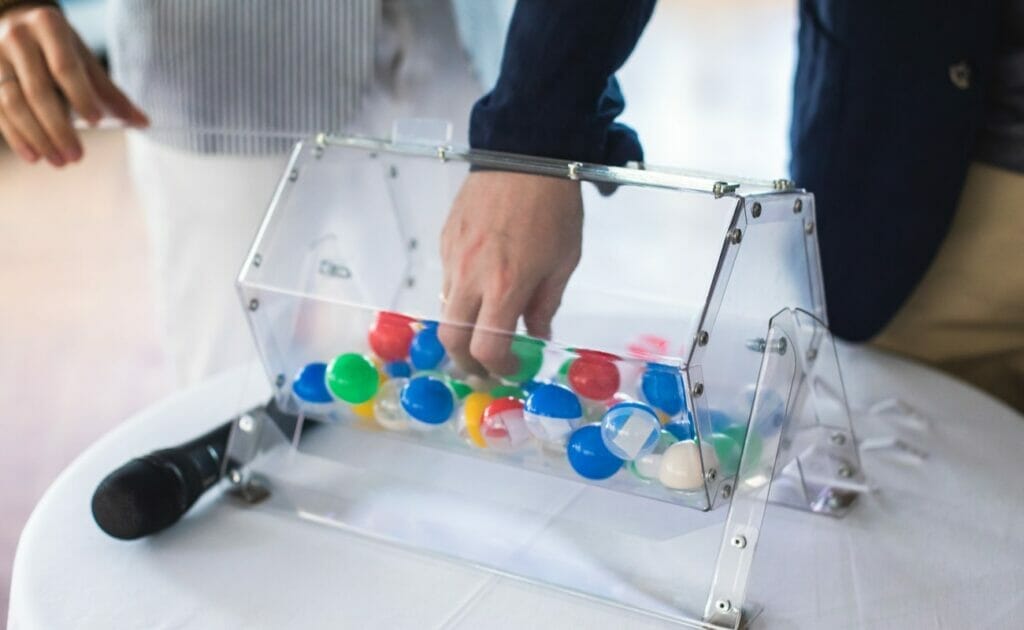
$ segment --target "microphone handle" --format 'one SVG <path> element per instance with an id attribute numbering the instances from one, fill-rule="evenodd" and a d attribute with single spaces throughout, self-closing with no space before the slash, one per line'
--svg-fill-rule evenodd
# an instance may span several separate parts
<path id="1" fill-rule="evenodd" d="M 234 420 L 227 422 L 196 438 L 177 446 L 158 450 L 132 460 L 111 473 L 100 483 L 93 495 L 92 508 L 94 519 L 103 531 L 116 538 L 129 540 L 149 535 L 172 525 L 210 488 L 219 482 L 225 471 L 224 461 Z M 286 435 L 293 435 L 298 422 L 298 416 L 282 412 L 273 401 L 255 408 L 245 413 L 267 417 Z"/>

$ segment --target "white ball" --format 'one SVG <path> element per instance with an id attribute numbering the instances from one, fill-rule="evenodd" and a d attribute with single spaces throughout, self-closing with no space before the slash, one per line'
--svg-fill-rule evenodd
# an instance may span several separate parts
<path id="1" fill-rule="evenodd" d="M 409 429 L 413 423 L 411 419 L 402 407 L 400 400 L 400 393 L 408 378 L 398 378 L 386 381 L 381 385 L 373 404 L 375 420 L 378 424 L 386 429 L 394 431 L 403 431 Z"/>
<path id="2" fill-rule="evenodd" d="M 695 441 L 691 440 L 685 440 L 672 445 L 662 454 L 657 477 L 663 486 L 675 490 L 695 491 L 703 487 L 704 481 L 705 468 L 718 468 L 717 457 L 713 449 L 706 446 L 702 449 L 704 458 L 704 468 L 701 464 L 700 452 Z"/>

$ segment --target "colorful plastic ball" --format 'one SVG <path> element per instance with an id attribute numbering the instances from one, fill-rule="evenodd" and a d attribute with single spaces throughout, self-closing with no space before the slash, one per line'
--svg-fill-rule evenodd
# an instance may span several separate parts
<path id="1" fill-rule="evenodd" d="M 661 432 L 661 424 L 654 410 L 646 404 L 635 402 L 624 402 L 611 407 L 605 414 L 601 423 L 601 434 L 607 448 L 620 459 L 633 460 L 642 455 L 653 451 Z"/>
<path id="2" fill-rule="evenodd" d="M 295 396 L 304 402 L 316 404 L 330 403 L 334 400 L 327 387 L 326 380 L 327 364 L 317 362 L 309 364 L 303 367 L 293 381 L 292 390 Z"/>
<path id="3" fill-rule="evenodd" d="M 530 337 L 515 335 L 512 340 L 510 348 L 512 353 L 518 358 L 518 369 L 514 374 L 502 377 L 505 380 L 515 383 L 520 383 L 534 379 L 539 372 L 543 362 L 544 341 Z"/>
<path id="4" fill-rule="evenodd" d="M 585 478 L 596 480 L 606 479 L 614 475 L 623 466 L 623 461 L 607 448 L 601 434 L 601 429 L 594 425 L 588 425 L 575 430 L 568 439 L 567 448 L 567 455 L 570 464 L 577 474 Z"/>
<path id="5" fill-rule="evenodd" d="M 499 398 L 489 404 L 484 411 L 480 429 L 482 438 L 489 448 L 501 451 L 509 451 L 517 449 L 529 441 L 530 432 L 525 423 L 524 404 L 521 400 L 513 398 Z"/>
<path id="6" fill-rule="evenodd" d="M 417 376 L 407 382 L 401 391 L 400 398 L 402 407 L 412 419 L 431 426 L 439 425 L 447 421 L 453 414 L 455 403 L 454 393 L 445 381 L 431 376 Z"/>
<path id="7" fill-rule="evenodd" d="M 486 392 L 473 392 L 466 396 L 461 407 L 457 429 L 459 436 L 472 445 L 481 448 L 486 448 L 487 444 L 481 432 L 481 425 L 486 408 L 494 399 Z"/>
<path id="8" fill-rule="evenodd" d="M 742 442 L 736 440 L 734 436 L 722 433 L 714 433 L 710 436 L 709 440 L 714 449 L 717 458 L 720 463 L 721 468 L 720 473 L 726 476 L 732 476 L 738 471 L 740 459 L 742 451 Z"/>
<path id="9" fill-rule="evenodd" d="M 394 431 L 403 431 L 410 428 L 411 422 L 409 417 L 402 407 L 399 396 L 409 379 L 399 378 L 387 381 L 381 385 L 380 390 L 373 402 L 374 416 L 378 424 L 386 429 Z"/>
<path id="10" fill-rule="evenodd" d="M 657 479 L 659 472 L 662 455 L 670 446 L 680 441 L 673 433 L 663 430 L 660 434 L 653 450 L 640 456 L 626 464 L 628 470 L 635 476 L 644 481 L 649 481 Z"/>
<path id="11" fill-rule="evenodd" d="M 396 313 L 382 311 L 377 316 L 369 331 L 368 338 L 369 345 L 373 352 L 384 361 L 392 362 L 404 360 L 408 355 L 415 332 L 413 325 L 416 320 Z"/>
<path id="12" fill-rule="evenodd" d="M 362 420 L 372 420 L 375 416 L 374 408 L 376 403 L 373 399 L 360 404 L 351 406 L 350 408 L 355 415 Z"/>
<path id="13" fill-rule="evenodd" d="M 373 398 L 380 384 L 377 368 L 369 358 L 357 353 L 347 353 L 338 356 L 327 366 L 326 375 L 326 384 L 331 393 L 337 398 L 351 404 L 360 404 Z"/>
<path id="14" fill-rule="evenodd" d="M 527 399 L 525 406 L 525 418 L 527 427 L 533 435 L 544 442 L 555 443 L 562 443 L 569 434 L 582 423 L 583 410 L 579 398 L 568 388 L 560 384 L 546 383 L 537 388 Z"/>
<path id="15" fill-rule="evenodd" d="M 449 385 L 460 401 L 465 398 L 473 392 L 473 388 L 468 384 L 460 380 L 452 378 L 448 378 L 447 381 Z"/>
<path id="16" fill-rule="evenodd" d="M 490 395 L 495 399 L 508 397 L 525 400 L 527 396 L 523 388 L 515 385 L 499 385 L 490 390 Z"/>
<path id="17" fill-rule="evenodd" d="M 714 449 L 710 448 L 700 449 L 695 441 L 691 440 L 676 442 L 668 447 L 662 455 L 659 465 L 658 478 L 662 485 L 672 490 L 695 491 L 704 487 L 705 469 L 719 468 Z M 701 460 L 703 453 L 703 467 Z"/>
<path id="18" fill-rule="evenodd" d="M 438 329 L 435 322 L 433 326 L 429 324 L 414 335 L 410 348 L 409 355 L 413 365 L 418 370 L 432 370 L 438 368 L 446 357 L 446 352 L 438 337 Z"/>
<path id="19" fill-rule="evenodd" d="M 663 429 L 671 434 L 679 440 L 692 440 L 696 438 L 693 426 L 689 421 L 675 421 L 667 423 L 663 427 Z"/>
<path id="20" fill-rule="evenodd" d="M 386 375 L 390 378 L 409 378 L 412 374 L 412 367 L 407 361 L 393 361 L 385 364 L 383 370 Z"/>
<path id="21" fill-rule="evenodd" d="M 615 356 L 607 353 L 585 350 L 578 350 L 579 357 L 572 362 L 567 373 L 567 381 L 571 388 L 583 398 L 600 401 L 608 399 L 618 391 L 620 384 L 620 375 Z"/>
<path id="22" fill-rule="evenodd" d="M 644 400 L 652 406 L 663 411 L 670 416 L 675 416 L 683 410 L 685 405 L 685 394 L 683 388 L 683 383 L 679 369 L 666 365 L 654 363 L 649 363 L 641 379 L 641 390 Z"/>
<path id="23" fill-rule="evenodd" d="M 539 387 L 545 383 L 537 380 L 529 380 L 521 383 L 521 388 L 526 396 L 528 396 Z"/>
<path id="24" fill-rule="evenodd" d="M 572 364 L 575 359 L 571 358 L 564 360 L 560 366 L 557 373 L 557 379 L 559 382 L 566 383 L 568 382 L 568 374 Z"/>

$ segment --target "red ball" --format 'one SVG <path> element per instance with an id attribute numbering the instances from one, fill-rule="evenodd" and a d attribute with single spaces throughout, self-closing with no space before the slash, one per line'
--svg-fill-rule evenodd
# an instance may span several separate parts
<path id="1" fill-rule="evenodd" d="M 620 384 L 620 375 L 615 360 L 619 357 L 606 353 L 587 350 L 577 350 L 579 357 L 570 364 L 567 377 L 570 386 L 581 396 L 588 399 L 602 401 L 608 399 L 618 392 Z"/>
<path id="2" fill-rule="evenodd" d="M 374 354 L 384 361 L 388 362 L 405 360 L 408 356 L 411 343 L 415 334 L 413 326 L 415 319 L 395 313 L 382 311 L 378 315 L 368 334 L 368 342 Z"/>

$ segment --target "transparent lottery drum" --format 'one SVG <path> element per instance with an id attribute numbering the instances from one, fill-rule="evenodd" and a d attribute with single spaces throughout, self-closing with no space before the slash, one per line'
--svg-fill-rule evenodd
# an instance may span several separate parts
<path id="1" fill-rule="evenodd" d="M 747 588 L 767 501 L 840 516 L 863 485 L 832 341 L 826 328 L 812 196 L 788 183 L 710 177 L 632 165 L 620 168 L 459 149 L 421 132 L 404 135 L 400 124 L 391 140 L 322 135 L 298 144 L 239 277 L 239 292 L 279 406 L 303 417 L 294 435 L 259 417 L 243 417 L 232 432 L 228 465 L 235 484 L 261 485 L 267 506 L 325 525 L 554 587 L 565 596 L 585 595 L 685 624 L 737 627 L 764 606 Z M 586 210 L 582 258 L 568 285 L 549 340 L 533 338 L 524 329 L 501 331 L 517 361 L 517 373 L 493 378 L 460 372 L 438 339 L 438 326 L 469 324 L 442 320 L 440 233 L 455 194 L 472 166 L 581 181 Z"/>

